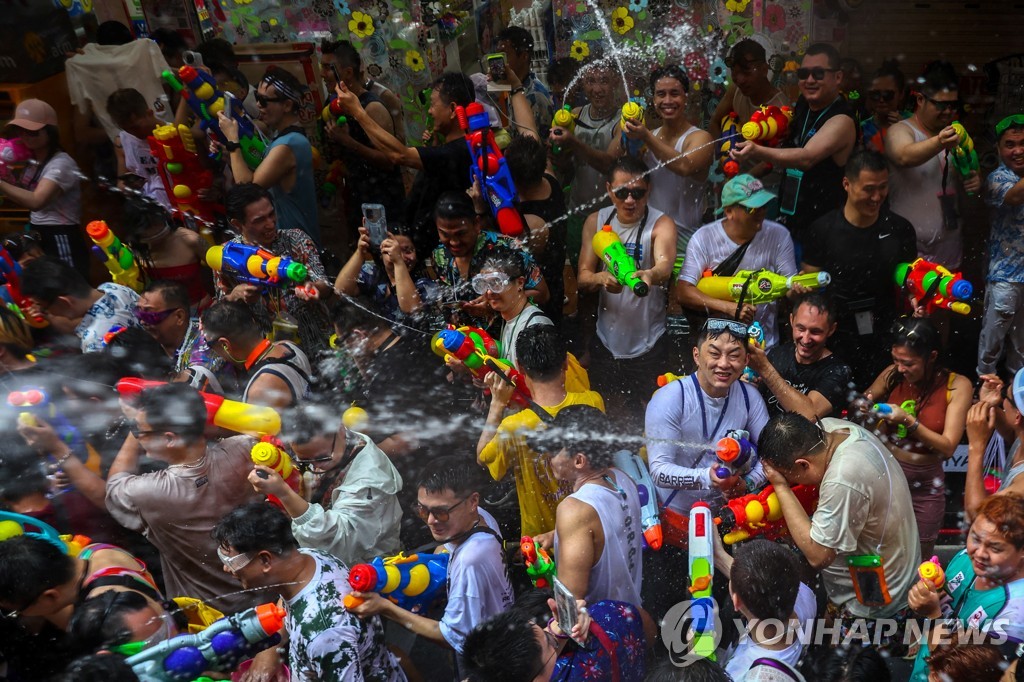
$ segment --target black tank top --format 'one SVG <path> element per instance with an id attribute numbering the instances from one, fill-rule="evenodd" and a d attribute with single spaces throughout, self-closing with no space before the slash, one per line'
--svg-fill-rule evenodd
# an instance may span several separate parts
<path id="1" fill-rule="evenodd" d="M 556 178 L 546 173 L 544 177 L 550 188 L 550 196 L 544 200 L 520 201 L 520 210 L 525 215 L 536 215 L 550 225 L 547 243 L 544 253 L 536 260 L 549 289 L 550 297 L 545 304 L 540 306 L 544 313 L 557 325 L 561 317 L 564 299 L 563 269 L 566 257 L 566 239 L 567 221 L 558 219 L 565 215 L 566 211 L 563 193 Z"/>

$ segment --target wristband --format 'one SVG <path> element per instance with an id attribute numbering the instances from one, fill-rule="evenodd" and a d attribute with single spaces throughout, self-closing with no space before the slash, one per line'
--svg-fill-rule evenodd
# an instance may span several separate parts
<path id="1" fill-rule="evenodd" d="M 918 429 L 920 425 L 920 420 L 915 418 L 915 422 L 910 426 L 906 430 L 907 435 L 914 433 Z"/>
<path id="2" fill-rule="evenodd" d="M 552 631 L 551 628 L 552 623 L 554 623 L 556 619 L 553 617 L 551 617 L 545 626 L 545 630 L 554 636 L 558 639 L 565 640 L 569 639 L 569 635 L 563 633 L 559 634 Z"/>
<path id="3" fill-rule="evenodd" d="M 239 150 L 241 146 L 238 141 L 227 141 L 224 145 L 225 149 L 229 152 L 233 152 Z"/>
<path id="4" fill-rule="evenodd" d="M 514 96 L 521 93 L 525 94 L 525 87 L 521 86 L 520 87 L 513 89 L 510 94 L 510 97 Z"/>

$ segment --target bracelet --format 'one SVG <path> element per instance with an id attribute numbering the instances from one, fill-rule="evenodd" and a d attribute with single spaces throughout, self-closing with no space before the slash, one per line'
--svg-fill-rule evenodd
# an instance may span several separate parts
<path id="1" fill-rule="evenodd" d="M 70 448 L 66 454 L 56 461 L 56 465 L 59 469 L 64 465 L 69 458 L 73 456 L 73 452 Z"/>
<path id="2" fill-rule="evenodd" d="M 911 426 L 907 427 L 906 432 L 908 435 L 914 433 L 919 428 L 920 424 L 920 420 L 915 418 L 915 422 Z"/>
<path id="3" fill-rule="evenodd" d="M 510 94 L 510 97 L 514 96 L 517 94 L 524 93 L 525 95 L 525 87 L 521 86 L 520 87 L 513 89 Z"/>
<path id="4" fill-rule="evenodd" d="M 551 625 L 557 620 L 553 617 L 551 617 L 545 626 L 545 630 L 554 636 L 558 639 L 569 639 L 569 635 L 565 634 L 564 632 L 560 634 L 551 631 Z"/>

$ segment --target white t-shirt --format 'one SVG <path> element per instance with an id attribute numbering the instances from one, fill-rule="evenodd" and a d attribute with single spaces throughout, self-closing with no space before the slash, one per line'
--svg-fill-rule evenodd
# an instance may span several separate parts
<path id="1" fill-rule="evenodd" d="M 784 276 L 796 275 L 797 270 L 792 239 L 787 228 L 777 223 L 765 220 L 744 254 L 736 271 L 765 269 Z M 691 238 L 687 246 L 685 259 L 678 279 L 696 286 L 705 270 L 712 270 L 730 256 L 740 245 L 727 236 L 721 219 L 701 227 Z M 778 303 L 758 304 L 755 318 L 762 326 L 768 348 L 779 342 L 776 323 Z"/>
<path id="2" fill-rule="evenodd" d="M 143 194 L 155 200 L 168 209 L 172 209 L 160 174 L 159 163 L 152 153 L 148 141 L 142 140 L 125 131 L 120 131 L 119 139 L 124 156 L 126 170 L 145 179 L 145 184 L 142 190 Z"/>
<path id="3" fill-rule="evenodd" d="M 31 191 L 37 187 L 39 181 L 46 179 L 58 185 L 62 190 L 58 197 L 39 209 L 30 212 L 30 222 L 34 225 L 75 225 L 81 223 L 81 206 L 80 171 L 75 161 L 66 153 L 62 151 L 54 155 L 39 172 L 38 166 L 29 166 L 20 179 L 19 185 Z"/>
<path id="4" fill-rule="evenodd" d="M 138 327 L 139 323 L 133 312 L 140 296 L 133 289 L 110 282 L 98 285 L 97 289 L 104 294 L 87 311 L 75 331 L 81 342 L 82 353 L 100 352 L 105 348 L 104 337 L 115 326 Z"/>
<path id="5" fill-rule="evenodd" d="M 836 559 L 820 572 L 830 600 L 837 605 L 846 605 L 856 617 L 881 618 L 891 616 L 906 605 L 908 592 L 918 579 L 917 569 L 921 562 L 919 538 L 910 492 L 903 470 L 891 453 L 876 437 L 857 424 L 828 417 L 821 422 L 827 433 L 846 429 L 850 434 L 834 453 L 820 485 L 818 506 L 811 519 L 810 538 L 819 544 L 837 551 Z M 885 607 L 867 607 L 857 601 L 847 562 L 848 557 L 875 554 L 882 556 L 884 576 L 892 601 Z"/>
<path id="6" fill-rule="evenodd" d="M 743 635 L 735 650 L 726 663 L 726 672 L 735 680 L 741 680 L 755 660 L 762 658 L 771 658 L 791 665 L 796 666 L 804 648 L 799 632 L 788 631 L 787 635 L 792 643 L 784 649 L 779 650 L 767 649 L 755 643 L 747 634 Z M 796 620 L 795 626 L 798 630 L 806 627 L 815 618 L 817 607 L 815 595 L 807 585 L 800 583 L 793 610 Z M 773 634 L 771 629 L 768 633 Z"/>
<path id="7" fill-rule="evenodd" d="M 448 602 L 439 624 L 440 632 L 447 642 L 460 654 L 466 637 L 476 626 L 512 606 L 515 597 L 508 579 L 499 541 L 491 534 L 478 531 L 457 546 L 444 545 L 452 555 L 449 561 L 448 578 Z M 479 513 L 489 527 L 500 535 L 499 527 L 493 516 L 480 507 Z"/>

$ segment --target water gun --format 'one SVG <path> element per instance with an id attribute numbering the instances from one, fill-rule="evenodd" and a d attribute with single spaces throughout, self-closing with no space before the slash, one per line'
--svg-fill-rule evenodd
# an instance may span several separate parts
<path id="1" fill-rule="evenodd" d="M 12 139 L 0 138 L 0 178 L 8 182 L 14 182 L 13 171 L 14 168 L 23 166 L 33 158 L 32 153 L 19 138 Z"/>
<path id="2" fill-rule="evenodd" d="M 659 514 L 656 490 L 648 468 L 644 462 L 638 455 L 627 450 L 621 450 L 614 453 L 614 466 L 625 473 L 636 484 L 641 508 L 641 527 L 645 544 L 655 551 L 660 550 L 663 544 L 663 535 L 661 519 Z"/>
<path id="3" fill-rule="evenodd" d="M 739 165 L 736 161 L 731 159 L 730 152 L 737 143 L 743 139 L 738 122 L 738 114 L 734 111 L 730 111 L 721 121 L 722 136 L 718 154 L 720 167 L 725 178 L 731 178 L 739 173 Z"/>
<path id="4" fill-rule="evenodd" d="M 42 418 L 53 428 L 60 440 L 72 450 L 83 455 L 86 451 L 85 438 L 77 427 L 71 424 L 63 414 L 59 412 L 45 389 L 34 386 L 27 386 L 18 391 L 10 392 L 7 397 L 7 405 L 20 410 L 18 421 L 28 426 L 38 426 L 37 417 Z"/>
<path id="5" fill-rule="evenodd" d="M 525 227 L 525 220 L 518 208 L 518 197 L 512 177 L 490 127 L 488 114 L 479 103 L 473 102 L 466 107 L 456 106 L 455 113 L 472 158 L 470 182 L 477 181 L 502 234 L 514 237 L 521 235 Z"/>
<path id="6" fill-rule="evenodd" d="M 104 264 L 108 270 L 114 283 L 129 287 L 138 293 L 142 292 L 144 288 L 139 267 L 134 255 L 109 228 L 105 221 L 91 221 L 86 228 L 86 232 L 94 243 L 92 251 Z"/>
<path id="7" fill-rule="evenodd" d="M 719 440 L 716 445 L 716 456 L 719 461 L 714 474 L 721 479 L 725 479 L 735 475 L 743 476 L 750 472 L 753 466 L 756 453 L 756 449 L 749 439 L 749 431 L 736 429 L 728 431 L 725 437 Z"/>
<path id="8" fill-rule="evenodd" d="M 194 680 L 206 671 L 230 673 L 243 661 L 280 642 L 280 632 L 284 625 L 285 610 L 273 603 L 267 603 L 217 621 L 197 634 L 182 634 L 143 649 L 144 643 L 140 642 L 134 647 L 129 644 L 127 663 L 142 682 L 173 682 Z"/>
<path id="9" fill-rule="evenodd" d="M 741 127 L 741 134 L 744 139 L 766 146 L 774 147 L 779 145 L 786 136 L 790 122 L 793 116 L 793 108 L 786 106 L 780 107 L 772 105 L 766 107 L 762 106 L 759 110 L 753 113 L 750 120 Z"/>
<path id="10" fill-rule="evenodd" d="M 645 297 L 649 292 L 649 285 L 636 275 L 637 267 L 636 261 L 627 252 L 619 237 L 614 231 L 609 223 L 595 233 L 592 242 L 592 246 L 596 255 L 604 262 L 608 270 L 620 284 L 633 292 L 637 297 Z"/>
<path id="11" fill-rule="evenodd" d="M 535 588 L 545 589 L 551 587 L 551 580 L 556 574 L 555 564 L 546 550 L 537 543 L 529 536 L 522 536 L 520 544 L 520 550 L 525 562 L 528 574 Z"/>
<path id="12" fill-rule="evenodd" d="M 748 328 L 748 344 L 756 347 L 762 350 L 766 349 L 766 340 L 764 331 L 762 325 L 758 322 L 754 320 Z M 748 366 L 744 368 L 742 377 L 749 382 L 754 382 L 758 377 L 758 373 Z"/>
<path id="13" fill-rule="evenodd" d="M 979 171 L 979 159 L 971 137 L 961 123 L 954 121 L 951 125 L 959 137 L 958 145 L 952 151 L 948 158 L 963 178 L 968 178 L 971 174 Z M 973 197 L 973 192 L 968 194 Z"/>
<path id="14" fill-rule="evenodd" d="M 674 381 L 678 380 L 684 377 L 686 375 L 678 375 L 669 372 L 658 376 L 657 379 L 657 383 L 659 387 L 663 387 Z"/>
<path id="15" fill-rule="evenodd" d="M 182 123 L 176 127 L 172 125 L 159 125 L 148 138 L 151 153 L 160 165 L 160 176 L 169 199 L 180 214 L 193 216 L 207 223 L 214 223 L 224 211 L 223 206 L 199 198 L 199 192 L 211 188 L 214 181 L 213 174 L 202 162 L 190 128 Z"/>
<path id="16" fill-rule="evenodd" d="M 347 119 L 341 107 L 339 100 L 335 97 L 324 107 L 321 113 L 321 117 L 324 122 L 333 122 L 340 126 L 347 123 Z"/>
<path id="17" fill-rule="evenodd" d="M 56 529 L 44 522 L 29 516 L 0 509 L 0 542 L 22 535 L 36 538 L 49 542 L 64 552 L 68 553 L 68 547 Z"/>
<path id="18" fill-rule="evenodd" d="M 19 262 L 13 258 L 4 246 L 0 246 L 0 287 L 0 298 L 7 307 L 17 314 L 31 326 L 35 328 L 45 328 L 49 323 L 41 316 L 34 316 L 29 313 L 32 303 L 21 291 L 20 284 L 22 273 L 22 268 Z"/>
<path id="19" fill-rule="evenodd" d="M 971 307 L 964 301 L 969 301 L 973 294 L 973 286 L 958 272 L 954 273 L 940 265 L 919 258 L 911 263 L 902 263 L 897 266 L 895 273 L 895 280 L 898 286 L 907 288 L 919 305 L 923 305 L 929 314 L 939 307 L 964 315 L 971 313 Z"/>
<path id="20" fill-rule="evenodd" d="M 693 653 L 715 661 L 715 605 L 712 595 L 712 583 L 714 571 L 714 543 L 712 533 L 716 532 L 713 516 L 707 503 L 698 501 L 691 508 L 688 525 L 688 553 L 690 584 L 688 590 L 692 597 L 690 613 L 693 618 L 691 626 L 693 633 Z"/>
<path id="21" fill-rule="evenodd" d="M 263 436 L 251 449 L 250 456 L 254 465 L 265 466 L 272 469 L 282 477 L 287 485 L 296 493 L 300 493 L 301 485 L 301 475 L 299 471 L 294 465 L 289 455 L 283 448 L 281 443 L 271 436 Z M 280 499 L 273 495 L 267 495 L 269 501 L 283 508 Z M 265 471 L 256 473 L 262 478 L 266 477 Z"/>
<path id="22" fill-rule="evenodd" d="M 217 114 L 222 111 L 238 122 L 239 143 L 244 160 L 249 168 L 255 170 L 264 157 L 266 146 L 265 142 L 241 104 L 236 98 L 219 90 L 213 77 L 204 71 L 185 65 L 180 68 L 177 75 L 168 70 L 162 73 L 162 78 L 172 89 L 183 97 L 198 120 L 203 131 L 217 139 L 222 145 L 227 142 L 217 123 Z"/>
<path id="23" fill-rule="evenodd" d="M 769 485 L 760 491 L 729 500 L 719 512 L 719 523 L 724 543 L 729 545 L 761 535 L 773 541 L 786 536 L 788 532 L 779 502 L 773 486 Z M 806 512 L 812 514 L 817 504 L 818 492 L 816 487 L 799 485 L 791 488 Z"/>
<path id="24" fill-rule="evenodd" d="M 522 407 L 529 407 L 530 395 L 522 373 L 500 358 L 500 346 L 485 330 L 475 327 L 465 327 L 455 328 L 450 326 L 433 335 L 430 346 L 433 352 L 447 362 L 450 357 L 460 360 L 475 377 L 482 380 L 493 371 L 497 370 L 517 388 L 512 397 L 513 402 Z"/>
<path id="25" fill-rule="evenodd" d="M 402 608 L 415 613 L 428 606 L 447 583 L 449 555 L 445 553 L 431 554 L 415 554 L 408 556 L 400 553 L 396 556 L 385 558 L 377 557 L 371 563 L 357 564 L 349 570 L 349 583 L 353 590 L 360 592 L 377 592 Z M 344 596 L 343 605 L 350 610 L 362 603 L 362 599 L 351 594 Z"/>
<path id="26" fill-rule="evenodd" d="M 831 280 L 829 273 L 823 272 L 800 274 L 787 277 L 763 269 L 757 271 L 741 270 L 731 277 L 706 274 L 697 283 L 696 288 L 706 295 L 719 300 L 740 302 L 741 296 L 744 303 L 759 304 L 770 303 L 784 297 L 796 283 L 811 289 L 827 286 Z"/>
<path id="27" fill-rule="evenodd" d="M 282 287 L 293 284 L 300 285 L 308 279 L 308 271 L 305 265 L 287 256 L 276 256 L 260 247 L 236 242 L 228 242 L 222 245 L 210 247 L 205 254 L 205 260 L 208 266 L 222 273 L 227 274 L 239 281 L 267 289 L 271 287 Z"/>
<path id="28" fill-rule="evenodd" d="M 199 391 L 199 395 L 203 398 L 207 411 L 207 426 L 214 426 L 259 438 L 268 435 L 277 435 L 281 428 L 281 419 L 279 413 L 272 408 L 227 399 L 222 396 Z M 144 390 L 165 384 L 166 382 L 145 380 L 127 376 L 117 382 L 116 389 L 122 399 L 133 400 Z"/>
<path id="29" fill-rule="evenodd" d="M 945 574 L 937 556 L 933 556 L 931 559 L 924 562 L 919 566 L 918 573 L 921 580 L 931 585 L 935 590 L 939 590 L 943 588 L 945 584 Z"/>
<path id="30" fill-rule="evenodd" d="M 892 415 L 893 411 L 890 405 L 886 403 L 877 403 L 872 406 L 871 410 L 883 418 L 887 418 Z M 910 416 L 916 417 L 916 400 L 912 399 L 908 399 L 900 404 L 900 408 Z M 906 426 L 901 424 L 897 428 L 896 434 L 898 438 L 906 438 L 908 434 Z"/>
<path id="31" fill-rule="evenodd" d="M 644 150 L 644 145 L 643 141 L 630 139 L 626 134 L 626 123 L 631 122 L 637 125 L 643 125 L 645 117 L 645 110 L 641 103 L 635 99 L 631 99 L 622 106 L 620 118 L 620 125 L 621 145 L 628 155 L 638 158 L 641 156 Z"/>
<path id="32" fill-rule="evenodd" d="M 552 128 L 561 128 L 570 134 L 574 134 L 576 125 L 576 120 L 572 113 L 572 107 L 569 105 L 564 105 L 563 107 L 555 111 L 552 121 Z M 553 154 L 560 154 L 562 150 L 561 146 L 556 144 L 552 148 Z"/>

